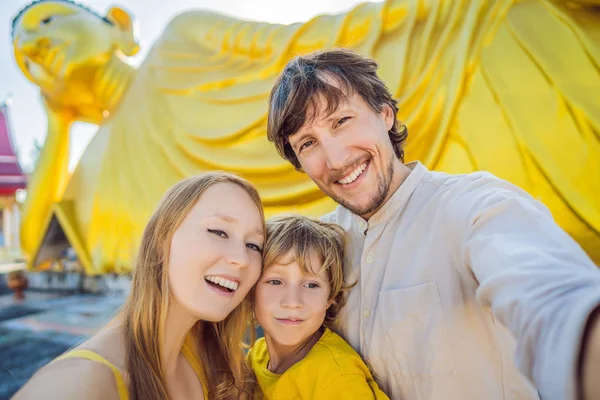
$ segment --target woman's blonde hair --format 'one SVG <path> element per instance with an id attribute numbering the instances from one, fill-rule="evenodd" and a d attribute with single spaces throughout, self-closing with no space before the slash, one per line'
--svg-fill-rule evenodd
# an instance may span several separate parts
<path id="1" fill-rule="evenodd" d="M 263 260 L 263 270 L 291 254 L 295 262 L 299 264 L 305 274 L 312 275 L 317 275 L 322 269 L 328 273 L 330 280 L 330 294 L 329 299 L 334 301 L 327 311 L 323 326 L 330 327 L 335 320 L 339 311 L 346 302 L 346 292 L 355 284 L 345 284 L 344 279 L 343 268 L 346 239 L 345 231 L 339 225 L 324 222 L 295 214 L 288 214 L 270 218 L 266 224 L 267 239 L 264 247 Z M 309 265 L 312 255 L 317 256 L 321 264 L 320 270 L 313 270 L 316 266 Z"/>
<path id="2" fill-rule="evenodd" d="M 168 395 L 160 352 L 169 300 L 168 269 L 171 239 L 180 224 L 207 188 L 220 183 L 230 183 L 239 186 L 251 197 L 264 220 L 261 199 L 256 189 L 247 181 L 235 175 L 218 171 L 187 178 L 170 188 L 161 200 L 144 231 L 133 276 L 131 293 L 124 307 L 125 325 L 126 364 L 130 379 L 130 392 L 133 399 L 168 399 Z M 209 399 L 239 398 L 241 392 L 252 393 L 254 386 L 253 375 L 244 358 L 242 343 L 252 321 L 251 306 L 248 297 L 222 322 L 210 322 L 198 321 L 190 333 L 195 352 L 204 368 Z"/>

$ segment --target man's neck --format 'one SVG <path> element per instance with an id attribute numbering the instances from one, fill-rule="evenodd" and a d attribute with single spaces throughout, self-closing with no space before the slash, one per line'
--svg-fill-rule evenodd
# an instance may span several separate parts
<path id="1" fill-rule="evenodd" d="M 265 334 L 265 338 L 269 355 L 269 364 L 267 367 L 269 371 L 278 374 L 282 374 L 295 364 L 303 359 L 322 336 L 322 332 L 318 331 L 304 341 L 298 344 L 291 346 L 282 345 L 276 342 L 267 334 Z"/>
<path id="2" fill-rule="evenodd" d="M 388 191 L 384 200 L 381 204 L 377 209 L 370 213 L 365 215 L 361 215 L 361 219 L 362 218 L 367 221 L 381 209 L 390 199 L 393 196 L 410 174 L 412 170 L 404 164 L 398 160 L 394 162 L 393 167 L 392 178 L 389 185 Z"/>

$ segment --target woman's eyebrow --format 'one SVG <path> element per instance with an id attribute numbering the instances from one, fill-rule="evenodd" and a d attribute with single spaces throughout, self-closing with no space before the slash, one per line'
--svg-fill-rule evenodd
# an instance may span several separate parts
<path id="1" fill-rule="evenodd" d="M 237 218 L 219 213 L 214 213 L 212 216 L 223 220 L 227 222 L 235 224 L 239 223 L 239 221 Z M 252 232 L 264 238 L 265 235 L 263 230 L 262 227 L 255 227 Z"/>

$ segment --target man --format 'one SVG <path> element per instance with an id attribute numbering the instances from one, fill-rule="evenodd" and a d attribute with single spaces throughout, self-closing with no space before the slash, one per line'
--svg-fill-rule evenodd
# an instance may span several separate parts
<path id="1" fill-rule="evenodd" d="M 408 129 L 396 120 L 397 104 L 376 73 L 377 63 L 348 51 L 338 50 L 297 57 L 289 62 L 271 92 L 268 126 L 268 136 L 283 157 L 304 173 L 341 206 L 324 219 L 341 224 L 349 235 L 347 270 L 349 279 L 359 281 L 340 316 L 339 332 L 358 350 L 372 369 L 382 388 L 394 399 L 538 399 L 575 399 L 581 394 L 590 399 L 600 395 L 592 376 L 598 373 L 600 332 L 596 310 L 600 303 L 600 272 L 581 248 L 555 224 L 548 210 L 520 189 L 489 174 L 451 175 L 429 171 L 419 162 L 403 165 L 403 148 Z M 515 362 L 536 388 L 514 368 Z"/>

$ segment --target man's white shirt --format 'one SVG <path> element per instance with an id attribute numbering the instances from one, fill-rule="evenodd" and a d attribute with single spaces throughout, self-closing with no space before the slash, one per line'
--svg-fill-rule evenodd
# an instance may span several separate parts
<path id="1" fill-rule="evenodd" d="M 348 302 L 339 315 L 337 330 L 364 358 L 384 391 L 393 399 L 497 400 L 538 399 L 538 391 L 517 369 L 517 365 L 538 389 L 542 399 L 575 400 L 578 353 L 587 317 L 600 302 L 600 272 L 578 244 L 557 226 L 547 208 L 520 189 L 487 173 L 452 175 L 430 171 L 418 162 L 406 165 L 413 170 L 396 192 L 368 222 L 341 207 L 322 219 L 340 224 L 348 233 L 347 258 L 345 267 L 346 281 L 358 283 L 350 292 Z"/>

